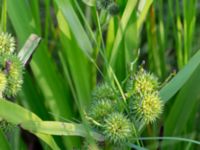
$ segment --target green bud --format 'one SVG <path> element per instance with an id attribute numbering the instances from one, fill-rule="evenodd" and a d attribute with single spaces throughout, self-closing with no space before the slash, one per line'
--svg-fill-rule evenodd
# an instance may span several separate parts
<path id="1" fill-rule="evenodd" d="M 134 91 L 135 93 L 144 94 L 152 92 L 158 89 L 159 85 L 158 78 L 152 74 L 151 74 L 147 72 L 142 68 L 137 72 L 136 76 L 135 74 L 134 87 Z"/>
<path id="2" fill-rule="evenodd" d="M 0 64 L 3 70 L 6 75 L 7 79 L 7 85 L 5 89 L 4 94 L 8 96 L 15 96 L 17 93 L 21 88 L 23 81 L 23 65 L 22 63 L 16 55 L 9 55 L 5 54 L 5 55 L 0 56 Z"/>
<path id="3" fill-rule="evenodd" d="M 113 106 L 113 101 L 112 101 L 108 99 L 102 99 L 98 101 L 94 101 L 90 108 L 88 113 L 89 117 L 93 118 L 96 121 L 102 124 L 103 122 L 104 124 L 104 120 L 106 116 L 113 112 L 114 112 L 115 108 L 115 106 Z"/>
<path id="4" fill-rule="evenodd" d="M 159 96 L 157 92 L 153 92 L 155 93 L 151 93 L 147 94 L 140 98 L 141 97 L 138 97 L 131 103 L 130 108 L 132 112 L 132 117 L 139 121 L 143 121 L 147 124 L 152 123 L 160 116 L 163 110 L 163 106 L 164 106 L 162 101 L 161 101 Z"/>
<path id="5" fill-rule="evenodd" d="M 105 120 L 104 130 L 103 133 L 106 139 L 112 143 L 118 145 L 122 145 L 126 142 L 132 137 L 133 131 L 132 125 L 128 118 L 127 118 L 121 113 L 116 112 L 109 115 Z"/>
<path id="6" fill-rule="evenodd" d="M 103 83 L 99 85 L 92 91 L 92 99 L 95 100 L 107 99 L 114 100 L 115 98 L 115 92 L 108 84 L 104 83 Z"/>
<path id="7" fill-rule="evenodd" d="M 12 34 L 4 33 L 2 32 L 0 35 L 0 54 L 12 54 L 15 50 L 15 39 L 10 35 Z"/>

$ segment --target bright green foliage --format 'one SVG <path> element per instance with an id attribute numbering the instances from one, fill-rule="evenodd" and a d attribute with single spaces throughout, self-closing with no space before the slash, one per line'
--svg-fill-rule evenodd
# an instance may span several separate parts
<path id="1" fill-rule="evenodd" d="M 2 70 L 4 73 L 6 77 L 7 82 L 6 87 L 3 93 L 4 94 L 7 96 L 15 96 L 21 88 L 23 81 L 23 76 L 22 78 L 23 71 L 23 67 L 22 63 L 17 56 L 13 54 L 14 55 L 12 55 L 5 54 L 0 56 L 0 62 Z"/>
<path id="2" fill-rule="evenodd" d="M 97 149 L 101 148 L 106 150 L 117 149 L 123 150 L 138 149 L 199 149 L 193 143 L 198 144 L 200 131 L 199 124 L 199 88 L 200 52 L 194 54 L 200 47 L 198 40 L 200 36 L 199 23 L 199 0 L 185 0 L 181 1 L 167 0 L 63 0 L 2 0 L 1 10 L 0 29 L 1 36 L 0 41 L 0 54 L 4 55 L 16 54 L 15 46 L 23 49 L 17 54 L 20 59 L 29 69 L 25 71 L 24 82 L 20 93 L 21 79 L 18 65 L 7 63 L 0 65 L 0 88 L 1 96 L 12 99 L 19 91 L 19 96 L 15 102 L 26 107 L 29 111 L 5 100 L 0 101 L 0 117 L 9 122 L 13 123 L 34 134 L 39 138 L 47 143 L 40 142 L 44 150 L 49 150 L 48 144 L 52 149 L 83 149 L 83 140 L 90 144 L 85 149 Z M 105 131 L 105 126 L 108 120 L 113 121 L 116 127 L 120 124 L 112 114 L 121 116 L 121 120 L 130 122 L 134 131 L 129 139 L 125 138 L 116 144 Z M 1 149 L 9 149 L 8 142 L 10 145 L 10 149 L 25 150 L 33 143 L 24 141 L 20 134 L 13 134 L 8 141 L 0 130 L 0 141 Z M 144 67 L 152 73 L 150 73 L 141 68 L 137 71 L 138 66 L 145 61 Z M 30 110 L 43 119 L 53 121 L 43 121 L 34 117 Z M 16 38 L 17 42 L 13 42 L 13 38 L 5 31 L 10 31 Z M 101 81 L 108 81 L 107 86 L 97 85 Z M 110 132 L 117 137 L 123 134 L 119 132 Z M 31 61 L 30 57 L 37 46 L 38 48 Z M 106 129 L 114 131 L 110 123 Z M 162 121 L 157 121 L 163 112 Z M 55 141 L 50 135 L 57 135 Z M 23 45 L 30 35 L 29 42 Z M 72 123 L 75 119 L 80 124 Z M 177 75 L 170 73 L 178 71 Z M 30 36 L 33 32 L 37 36 Z M 163 140 L 170 140 L 166 144 Z M 39 45 L 39 36 L 42 40 Z M 176 138 L 167 136 L 180 136 Z M 145 139 L 150 141 L 143 143 Z M 66 119 L 69 123 L 63 122 Z M 164 108 L 164 103 L 168 103 Z M 181 137 L 193 139 L 189 140 Z M 159 135 L 163 137 L 154 137 Z M 167 76 L 167 80 L 163 83 Z M 85 137 L 81 138 L 75 136 Z"/>

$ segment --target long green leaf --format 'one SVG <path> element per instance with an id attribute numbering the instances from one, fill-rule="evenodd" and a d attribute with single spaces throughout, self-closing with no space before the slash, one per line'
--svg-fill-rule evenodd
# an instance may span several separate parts
<path id="1" fill-rule="evenodd" d="M 86 56 L 90 57 L 92 55 L 93 51 L 93 49 L 90 41 L 83 27 L 80 22 L 78 17 L 75 12 L 73 8 L 70 0 L 55 0 L 55 1 L 57 4 L 62 13 L 70 27 L 70 30 L 71 28 L 73 34 L 76 39 L 79 46 L 83 51 L 86 55 Z"/>
<path id="2" fill-rule="evenodd" d="M 198 51 L 191 59 L 188 63 L 174 78 L 167 84 L 161 89 L 159 94 L 160 94 L 162 100 L 165 102 L 169 101 L 183 86 L 190 78 L 194 72 L 200 64 L 200 51 Z M 143 124 L 142 123 L 139 129 L 141 131 L 142 131 L 145 125 Z"/>
<path id="3" fill-rule="evenodd" d="M 69 68 L 72 74 L 72 81 L 74 82 L 76 91 L 77 91 L 77 96 L 82 107 L 84 107 L 88 105 L 90 101 L 90 87 L 91 79 L 89 75 L 90 73 L 89 67 L 90 69 L 90 63 L 89 65 L 88 60 L 82 52 L 79 47 L 76 46 L 76 43 L 73 35 L 71 35 L 70 29 L 68 24 L 64 18 L 60 11 L 57 16 L 59 27 L 60 28 L 62 32 L 60 37 L 64 48 L 63 49 L 61 52 L 62 52 L 64 57 L 66 61 L 69 65 Z M 73 51 L 71 50 L 74 49 Z"/>
<path id="4" fill-rule="evenodd" d="M 0 99 L 0 117 L 11 123 L 18 125 L 23 122 L 30 121 L 41 121 L 41 119 L 33 113 L 25 109 L 18 105 L 3 99 Z M 34 132 L 33 134 L 35 134 L 37 136 L 45 142 L 53 149 L 57 150 L 59 149 L 57 145 L 53 139 L 50 135 L 47 135 L 39 133 Z"/>
<path id="5" fill-rule="evenodd" d="M 166 102 L 175 95 L 188 80 L 189 79 L 196 69 L 200 64 L 200 49 L 191 59 L 188 63 L 174 78 L 167 84 L 161 89 L 160 94 L 162 100 Z"/>
<path id="6" fill-rule="evenodd" d="M 36 122 L 30 121 L 28 122 L 24 122 L 20 124 L 22 128 L 30 130 L 33 132 L 42 133 L 44 134 L 57 135 L 76 136 L 86 137 L 88 133 L 83 125 L 79 124 L 71 123 L 58 122 L 52 121 L 46 121 Z M 95 132 L 90 132 L 90 133 L 95 139 L 99 141 L 103 141 L 104 139 L 105 138 L 101 135 Z"/>
<path id="7" fill-rule="evenodd" d="M 193 115 L 196 115 L 192 112 L 196 112 L 198 108 L 196 107 L 199 103 L 199 99 L 200 97 L 199 93 L 200 89 L 200 80 L 199 73 L 200 75 L 200 64 L 198 67 L 186 83 L 180 91 L 174 100 L 173 106 L 172 106 L 168 115 L 166 119 L 165 120 L 165 134 L 168 135 L 180 135 L 186 129 L 188 121 L 192 118 Z M 192 128 L 192 126 L 189 127 Z"/>
<path id="8" fill-rule="evenodd" d="M 118 28 L 115 40 L 113 45 L 112 52 L 110 60 L 111 65 L 112 63 L 113 65 L 116 60 L 117 55 L 118 53 L 118 49 L 123 38 L 125 30 L 128 24 L 129 20 L 130 19 L 134 9 L 135 9 L 137 2 L 137 0 L 128 0 L 127 5 L 126 3 L 126 7 L 125 9 L 121 20 Z"/>

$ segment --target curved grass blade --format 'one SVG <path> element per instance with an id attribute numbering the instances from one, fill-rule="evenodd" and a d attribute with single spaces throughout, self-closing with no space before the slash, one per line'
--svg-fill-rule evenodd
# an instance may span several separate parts
<path id="1" fill-rule="evenodd" d="M 78 43 L 80 47 L 86 55 L 87 57 L 88 55 L 89 59 L 93 52 L 93 49 L 90 41 L 78 17 L 75 12 L 71 3 L 70 0 L 65 0 L 67 1 L 61 0 L 55 0 L 55 1 L 57 4 L 65 19 L 69 25 L 72 32 Z"/>
<path id="2" fill-rule="evenodd" d="M 33 113 L 29 111 L 18 105 L 3 99 L 0 99 L 0 117 L 13 124 L 18 125 L 23 122 L 30 121 L 41 121 L 41 119 Z M 59 150 L 59 148 L 52 137 L 49 135 L 47 135 L 35 132 L 31 132 L 34 134 L 49 145 L 52 149 Z"/>
<path id="3" fill-rule="evenodd" d="M 161 98 L 164 102 L 166 102 L 176 94 L 180 89 L 188 80 L 194 72 L 196 69 L 200 64 L 200 49 L 190 60 L 186 66 L 180 71 L 179 72 L 169 83 L 160 90 L 160 94 Z"/>
<path id="4" fill-rule="evenodd" d="M 38 122 L 32 121 L 27 121 L 29 122 L 24 122 L 20 124 L 22 128 L 26 129 L 30 131 L 40 133 L 52 135 L 59 135 L 72 136 L 76 136 L 87 137 L 88 135 L 88 130 L 87 132 L 85 128 L 82 124 L 70 123 L 61 122 L 51 121 L 42 121 Z M 95 139 L 99 141 L 104 141 L 104 137 L 101 135 L 95 132 L 90 132 L 91 136 Z"/>

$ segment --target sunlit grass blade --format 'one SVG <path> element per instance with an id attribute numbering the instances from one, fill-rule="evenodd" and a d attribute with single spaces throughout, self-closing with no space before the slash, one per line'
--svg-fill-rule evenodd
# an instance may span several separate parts
<path id="1" fill-rule="evenodd" d="M 63 0 L 55 0 L 58 6 L 64 17 L 69 25 L 71 30 L 79 45 L 79 46 L 83 51 L 86 55 L 90 57 L 92 55 L 93 51 L 92 46 L 88 37 L 78 17 L 75 12 L 71 3 L 70 0 L 65 1 Z"/>
<path id="2" fill-rule="evenodd" d="M 82 0 L 83 2 L 89 6 L 95 6 L 96 2 L 96 0 Z"/>
<path id="3" fill-rule="evenodd" d="M 13 124 L 18 125 L 23 122 L 30 121 L 41 121 L 41 119 L 37 116 L 31 112 L 23 108 L 18 105 L 11 102 L 7 101 L 3 99 L 1 99 L 0 102 L 0 117 Z M 51 147 L 56 150 L 58 150 L 59 149 L 57 145 L 51 136 L 42 134 L 40 133 L 32 133 L 34 134 L 40 138 L 44 141 Z"/>
<path id="4" fill-rule="evenodd" d="M 149 1 L 144 0 L 140 1 L 140 2 L 139 6 L 140 6 L 141 3 L 141 7 L 139 7 L 139 15 L 138 17 L 137 24 L 137 30 L 140 31 L 143 24 L 145 20 L 150 7 L 153 2 L 153 0 L 147 0 Z"/>
<path id="5" fill-rule="evenodd" d="M 61 13 L 59 12 L 57 16 L 58 17 L 59 27 L 60 28 L 62 32 L 60 38 L 64 49 L 60 52 L 62 52 L 65 59 L 65 63 L 69 64 L 70 69 L 69 67 L 68 69 L 70 70 L 72 74 L 72 79 L 70 79 L 74 82 L 76 91 L 80 106 L 81 106 L 83 110 L 89 103 L 90 99 L 90 94 L 91 84 L 90 84 L 92 80 L 90 78 L 90 72 L 88 69 L 91 67 L 89 62 L 87 58 L 84 54 L 79 47 L 76 46 L 76 42 L 73 35 L 71 34 L 70 29 L 67 22 L 66 23 L 65 19 Z M 65 42 L 68 41 L 68 43 Z M 73 51 L 71 50 L 74 49 Z"/>
<path id="6" fill-rule="evenodd" d="M 88 133 L 83 125 L 79 124 L 71 123 L 60 122 L 50 121 L 44 121 L 38 122 L 34 121 L 30 121 L 28 122 L 24 122 L 19 125 L 25 129 L 27 129 L 33 132 L 41 133 L 45 134 L 54 135 L 58 135 L 73 136 L 77 136 L 86 137 Z M 95 132 L 93 132 L 91 131 L 90 133 L 94 139 L 95 139 L 99 141 L 103 141 L 104 139 L 105 138 L 101 135 Z"/>

